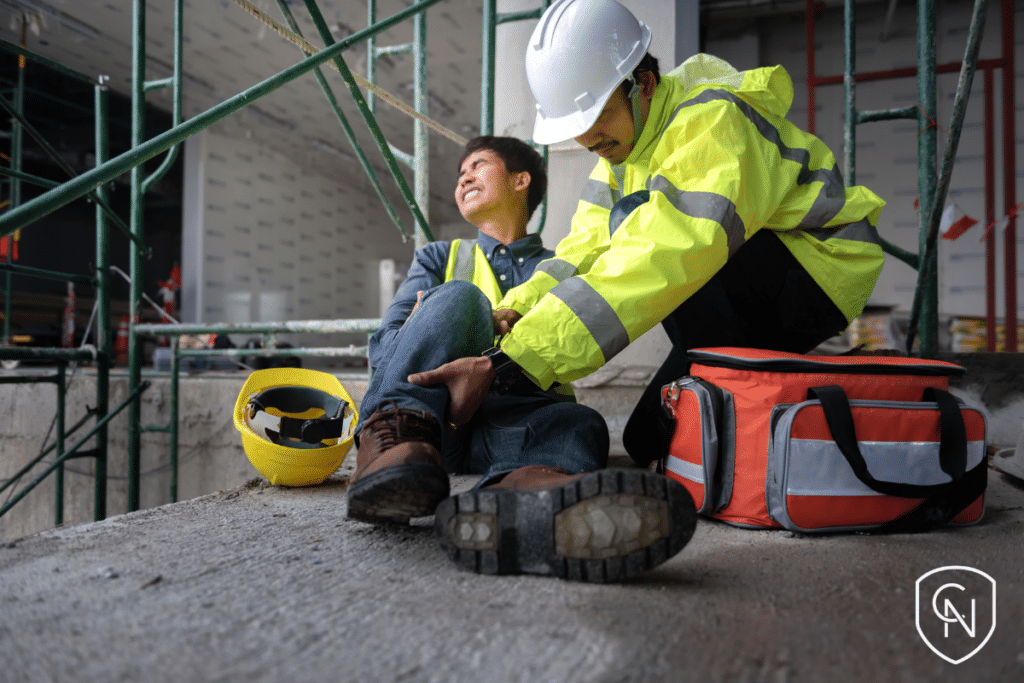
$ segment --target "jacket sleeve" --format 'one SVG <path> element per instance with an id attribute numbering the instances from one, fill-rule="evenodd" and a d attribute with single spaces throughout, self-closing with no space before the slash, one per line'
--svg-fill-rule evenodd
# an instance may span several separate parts
<path id="1" fill-rule="evenodd" d="M 542 389 L 554 382 L 569 382 L 591 373 L 664 318 L 701 287 L 724 265 L 729 257 L 776 212 L 786 192 L 801 174 L 801 165 L 782 158 L 776 145 L 766 142 L 755 124 L 729 100 L 712 100 L 683 108 L 663 135 L 652 157 L 648 187 L 651 197 L 624 220 L 589 269 L 554 286 L 517 324 L 501 343 L 502 347 Z"/>
<path id="2" fill-rule="evenodd" d="M 378 367 L 380 362 L 391 354 L 390 348 L 399 331 L 410 315 L 416 303 L 418 291 L 427 291 L 443 283 L 448 254 L 449 242 L 435 242 L 426 245 L 415 252 L 406 278 L 400 286 L 384 315 L 382 325 L 371 337 L 368 344 L 369 365 L 374 368 Z"/>
<path id="3" fill-rule="evenodd" d="M 570 233 L 557 244 L 554 256 L 540 263 L 528 281 L 508 291 L 496 309 L 513 309 L 523 315 L 534 306 L 554 287 L 570 277 L 588 272 L 598 257 L 608 249 L 609 243 L 608 220 L 617 192 L 615 181 L 607 169 L 607 164 L 599 162 L 592 172 L 583 190 L 571 223 Z"/>

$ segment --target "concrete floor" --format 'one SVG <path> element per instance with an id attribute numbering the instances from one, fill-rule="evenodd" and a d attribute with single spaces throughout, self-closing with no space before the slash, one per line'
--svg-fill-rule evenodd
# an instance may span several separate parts
<path id="1" fill-rule="evenodd" d="M 691 544 L 660 568 L 619 585 L 576 584 L 532 576 L 485 577 L 459 570 L 435 545 L 429 518 L 407 528 L 377 527 L 345 520 L 344 472 L 313 489 L 281 489 L 259 484 L 92 523 L 55 529 L 0 546 L 0 682 L 9 683 L 129 681 L 364 682 L 491 681 L 610 683 L 664 681 L 921 681 L 1018 682 L 1024 677 L 1024 486 L 991 469 L 987 513 L 981 525 L 920 535 L 803 537 L 776 531 L 748 531 L 701 519 Z M 949 664 L 926 647 L 915 627 L 915 581 L 924 573 L 946 565 L 968 565 L 988 573 L 998 583 L 995 633 L 978 653 L 960 665 Z M 455 490 L 469 488 L 472 477 L 456 478 Z"/>

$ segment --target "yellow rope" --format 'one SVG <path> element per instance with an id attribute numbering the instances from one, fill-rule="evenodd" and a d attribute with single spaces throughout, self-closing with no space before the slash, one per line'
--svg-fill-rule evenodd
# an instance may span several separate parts
<path id="1" fill-rule="evenodd" d="M 467 139 L 461 136 L 426 116 L 357 74 L 353 73 L 354 78 L 359 86 L 365 88 L 382 100 L 411 117 L 422 122 L 435 131 L 462 146 L 467 143 Z M 280 24 L 264 12 L 247 0 L 234 0 L 234 2 L 279 34 L 284 37 L 310 55 L 317 53 L 320 49 Z M 338 67 L 331 60 L 328 65 L 338 72 Z"/>

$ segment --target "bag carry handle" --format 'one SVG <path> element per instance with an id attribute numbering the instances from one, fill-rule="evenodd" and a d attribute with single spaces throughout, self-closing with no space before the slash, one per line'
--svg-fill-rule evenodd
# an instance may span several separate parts
<path id="1" fill-rule="evenodd" d="M 940 417 L 939 463 L 942 470 L 952 478 L 951 482 L 941 484 L 921 485 L 878 480 L 871 475 L 859 448 L 850 404 L 843 388 L 839 386 L 814 387 L 808 390 L 808 399 L 817 398 L 820 402 L 832 437 L 857 477 L 873 490 L 887 495 L 910 498 L 923 498 L 952 488 L 962 477 L 966 469 L 967 453 L 966 430 L 957 400 L 949 393 L 939 389 L 926 388 L 922 401 L 928 401 L 931 397 L 937 403 Z"/>
<path id="2" fill-rule="evenodd" d="M 877 530 L 882 532 L 899 533 L 922 531 L 946 525 L 954 517 L 984 493 L 987 482 L 987 464 L 984 458 L 973 470 L 967 472 L 967 446 L 966 429 L 957 399 L 947 391 L 932 387 L 924 389 L 922 402 L 935 401 L 939 410 L 940 428 L 939 460 L 941 469 L 951 477 L 951 482 L 933 485 L 917 485 L 877 480 L 870 473 L 858 446 L 850 404 L 844 390 L 839 386 L 814 387 L 808 390 L 808 399 L 817 398 L 820 402 L 832 437 L 854 472 L 861 481 L 877 492 L 898 497 L 925 498 L 921 505 Z"/>

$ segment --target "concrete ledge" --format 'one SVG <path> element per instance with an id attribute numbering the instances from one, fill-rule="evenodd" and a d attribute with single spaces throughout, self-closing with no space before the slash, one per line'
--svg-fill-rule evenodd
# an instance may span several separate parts
<path id="1" fill-rule="evenodd" d="M 591 585 L 534 576 L 484 576 L 466 572 L 449 561 L 434 539 L 430 517 L 409 527 L 375 526 L 346 520 L 344 479 L 333 477 L 321 487 L 294 490 L 255 485 L 87 524 L 47 531 L 0 547 L 0 675 L 6 683 L 121 681 L 251 683 L 362 681 L 372 682 L 609 683 L 652 681 L 827 681 L 897 683 L 949 680 L 1006 682 L 1024 680 L 1024 586 L 1019 549 L 1024 526 L 1024 490 L 992 472 L 986 517 L 979 525 L 915 535 L 810 537 L 775 531 L 749 531 L 702 519 L 690 544 L 664 564 L 623 584 Z M 996 631 L 978 654 L 956 667 L 928 650 L 915 628 L 915 581 L 926 572 L 948 565 L 974 566 L 997 580 L 998 608 Z"/>

